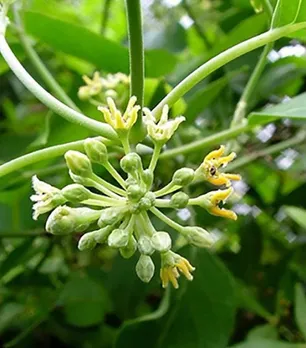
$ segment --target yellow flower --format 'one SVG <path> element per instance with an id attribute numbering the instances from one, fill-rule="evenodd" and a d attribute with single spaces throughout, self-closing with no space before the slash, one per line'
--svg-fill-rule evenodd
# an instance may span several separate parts
<path id="1" fill-rule="evenodd" d="M 154 140 L 158 142 L 164 143 L 168 141 L 172 137 L 174 133 L 182 122 L 185 121 L 185 117 L 179 116 L 169 120 L 168 119 L 169 108 L 168 105 L 164 105 L 161 117 L 159 121 L 157 121 L 151 111 L 147 108 L 142 108 L 145 115 L 144 119 L 147 129 L 149 136 Z"/>
<path id="2" fill-rule="evenodd" d="M 168 252 L 161 254 L 162 260 L 162 266 L 160 272 L 160 276 L 162 283 L 163 288 L 166 288 L 170 281 L 175 289 L 179 287 L 177 279 L 178 279 L 181 272 L 189 281 L 193 281 L 193 277 L 191 273 L 196 269 L 190 264 L 188 260 L 175 253 L 169 250 Z"/>
<path id="3" fill-rule="evenodd" d="M 95 72 L 92 79 L 85 75 L 82 77 L 86 85 L 79 88 L 78 95 L 80 99 L 85 100 L 97 95 L 101 92 L 103 86 L 102 84 L 102 80 L 100 76 L 99 72 Z"/>
<path id="4" fill-rule="evenodd" d="M 113 99 L 109 96 L 107 99 L 108 108 L 101 106 L 98 107 L 98 110 L 102 112 L 104 116 L 106 122 L 110 125 L 116 130 L 130 130 L 135 123 L 137 119 L 137 114 L 141 107 L 135 104 L 137 100 L 136 96 L 132 96 L 129 101 L 126 110 L 123 115 L 117 108 L 115 103 Z"/>
<path id="5" fill-rule="evenodd" d="M 224 204 L 229 197 L 233 192 L 234 191 L 232 187 L 229 188 L 224 190 L 222 190 L 212 191 L 204 195 L 203 195 L 191 200 L 191 204 L 195 204 L 204 207 L 210 214 L 223 217 L 234 220 L 237 220 L 237 215 L 233 211 L 218 207 L 221 202 Z"/>
<path id="6" fill-rule="evenodd" d="M 219 168 L 225 167 L 227 164 L 235 159 L 236 155 L 234 152 L 231 153 L 227 156 L 221 156 L 224 154 L 225 148 L 222 144 L 219 149 L 211 152 L 206 156 L 204 160 L 199 169 L 204 175 L 207 181 L 208 181 L 214 185 L 218 186 L 222 185 L 226 185 L 227 187 L 231 186 L 231 179 L 236 181 L 241 179 L 241 176 L 237 174 L 223 173 L 219 171 Z"/>

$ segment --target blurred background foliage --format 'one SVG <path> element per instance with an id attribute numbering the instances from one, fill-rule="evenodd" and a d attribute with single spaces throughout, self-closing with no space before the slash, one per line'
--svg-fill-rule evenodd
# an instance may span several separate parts
<path id="1" fill-rule="evenodd" d="M 306 300 L 305 295 L 306 273 L 306 143 L 296 135 L 305 127 L 305 123 L 290 116 L 306 116 L 306 59 L 305 36 L 279 39 L 270 53 L 264 72 L 252 97 L 248 110 L 271 117 L 274 109 L 266 111 L 266 105 L 282 103 L 275 112 L 282 119 L 255 129 L 252 133 L 240 135 L 236 147 L 239 156 L 232 170 L 242 173 L 243 181 L 235 185 L 236 195 L 230 204 L 239 215 L 238 221 L 231 222 L 212 217 L 199 209 L 178 211 L 174 218 L 187 225 L 193 221 L 215 234 L 216 246 L 210 251 L 185 248 L 181 250 L 197 268 L 194 281 L 189 283 L 183 280 L 178 291 L 162 291 L 158 274 L 149 285 L 142 284 L 135 275 L 136 257 L 125 261 L 112 250 L 102 246 L 91 252 L 78 252 L 77 247 L 78 236 L 57 238 L 44 232 L 44 218 L 35 223 L 31 217 L 31 176 L 35 173 L 44 180 L 59 187 L 67 185 L 70 181 L 62 158 L 45 161 L 0 179 L 0 341 L 4 347 L 135 347 L 220 348 L 224 347 L 257 348 L 306 348 Z M 260 1 L 234 0 L 143 0 L 146 78 L 145 95 L 146 106 L 153 107 L 177 83 L 200 64 L 227 48 L 267 30 L 269 23 L 266 14 L 260 11 Z M 78 100 L 77 93 L 84 73 L 91 76 L 95 69 L 105 73 L 128 72 L 127 30 L 124 1 L 99 0 L 26 0 L 22 13 L 26 32 L 39 55 L 63 88 L 86 115 L 99 119 L 100 115 L 94 106 Z M 0 57 L 0 160 L 4 162 L 23 154 L 44 147 L 84 138 L 91 135 L 88 130 L 69 123 L 50 112 L 29 93 L 9 70 L 5 62 Z M 261 52 L 261 48 L 237 59 L 211 75 L 185 96 L 172 110 L 173 115 L 184 114 L 187 120 L 169 146 L 174 148 L 228 128 L 238 100 Z M 168 182 L 174 170 L 184 165 L 197 166 L 212 147 L 159 161 L 156 185 Z M 43 85 L 43 81 L 26 55 L 13 26 L 8 30 L 9 43 L 28 71 Z M 191 193 L 203 193 L 213 187 L 203 184 L 192 186 Z M 289 141 L 287 148 L 283 146 L 276 148 L 285 141 Z M 110 180 L 106 173 L 99 172 Z"/>

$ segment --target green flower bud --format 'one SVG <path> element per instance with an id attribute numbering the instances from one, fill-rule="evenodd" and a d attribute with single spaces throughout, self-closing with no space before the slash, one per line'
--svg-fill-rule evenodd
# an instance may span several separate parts
<path id="1" fill-rule="evenodd" d="M 182 233 L 189 243 L 193 245 L 198 247 L 205 248 L 211 247 L 214 243 L 214 241 L 212 235 L 202 228 L 195 226 L 191 226 L 189 227 L 185 227 L 182 229 Z"/>
<path id="2" fill-rule="evenodd" d="M 190 184 L 193 181 L 194 177 L 194 170 L 190 168 L 181 168 L 174 173 L 172 180 L 173 181 L 175 185 L 181 186 L 185 186 Z"/>
<path id="3" fill-rule="evenodd" d="M 126 230 L 120 229 L 116 229 L 112 231 L 112 232 L 109 236 L 107 241 L 109 246 L 115 248 L 121 248 L 127 246 L 129 239 L 129 232 Z"/>
<path id="4" fill-rule="evenodd" d="M 113 225 L 120 221 L 124 217 L 126 210 L 121 207 L 111 207 L 103 210 L 100 216 L 98 223 L 99 227 L 104 227 L 109 225 Z"/>
<path id="5" fill-rule="evenodd" d="M 152 245 L 151 240 L 148 236 L 143 235 L 143 236 L 140 237 L 138 241 L 138 249 L 141 254 L 146 255 L 151 255 L 154 253 L 154 249 Z"/>
<path id="6" fill-rule="evenodd" d="M 158 232 L 154 233 L 151 239 L 151 242 L 154 249 L 160 252 L 165 252 L 170 250 L 171 248 L 172 242 L 170 236 L 167 232 Z"/>
<path id="7" fill-rule="evenodd" d="M 110 225 L 96 231 L 95 232 L 94 237 L 96 242 L 100 244 L 102 244 L 106 242 L 108 237 L 112 231 L 113 230 L 113 226 Z"/>
<path id="8" fill-rule="evenodd" d="M 75 232 L 83 232 L 88 228 L 90 224 L 99 218 L 100 211 L 93 210 L 89 208 L 71 208 L 67 206 L 59 206 L 51 213 L 47 220 L 46 225 L 46 231 L 56 235 L 64 235 L 69 234 Z"/>
<path id="9" fill-rule="evenodd" d="M 69 175 L 74 182 L 81 185 L 89 187 L 94 187 L 94 182 L 91 178 L 87 177 L 80 176 L 75 174 L 70 170 L 69 171 Z"/>
<path id="10" fill-rule="evenodd" d="M 129 173 L 134 173 L 138 171 L 142 168 L 142 163 L 141 158 L 137 153 L 133 153 L 133 152 L 126 155 L 121 159 L 120 164 L 121 167 L 124 172 Z"/>
<path id="11" fill-rule="evenodd" d="M 94 232 L 90 232 L 83 235 L 80 239 L 78 243 L 78 249 L 81 251 L 86 250 L 90 250 L 94 249 L 97 243 L 94 238 L 95 230 Z"/>
<path id="12" fill-rule="evenodd" d="M 143 171 L 142 175 L 142 179 L 147 188 L 147 189 L 151 188 L 151 187 L 153 183 L 154 176 L 152 172 L 148 169 L 147 169 Z"/>
<path id="13" fill-rule="evenodd" d="M 136 265 L 136 271 L 137 275 L 143 282 L 148 283 L 152 278 L 154 274 L 155 268 L 154 264 L 150 256 L 145 255 L 141 255 Z"/>
<path id="14" fill-rule="evenodd" d="M 176 192 L 171 198 L 170 203 L 172 207 L 178 209 L 182 209 L 186 207 L 188 205 L 189 197 L 186 193 L 182 192 Z"/>
<path id="15" fill-rule="evenodd" d="M 132 235 L 129 239 L 128 243 L 125 247 L 121 248 L 120 249 L 120 254 L 121 254 L 123 258 L 127 259 L 133 256 L 135 252 L 137 249 L 137 242 L 133 236 Z"/>
<path id="16" fill-rule="evenodd" d="M 69 151 L 65 153 L 65 159 L 68 167 L 71 171 L 73 174 L 81 176 L 86 177 L 90 176 L 92 173 L 92 168 L 91 163 L 88 157 L 82 153 L 77 151 L 69 150 Z"/>
<path id="17" fill-rule="evenodd" d="M 87 155 L 91 162 L 96 163 L 102 164 L 107 162 L 108 160 L 108 156 L 107 149 L 103 142 L 97 138 L 89 138 L 85 140 L 84 145 L 85 151 Z"/>
<path id="18" fill-rule="evenodd" d="M 133 184 L 133 185 L 128 186 L 126 190 L 128 198 L 129 199 L 132 201 L 138 202 L 143 196 L 145 194 L 145 190 L 138 185 L 137 184 Z"/>
<path id="19" fill-rule="evenodd" d="M 155 196 L 153 192 L 147 192 L 144 197 L 140 199 L 139 204 L 139 209 L 144 210 L 148 210 L 154 206 L 155 202 Z"/>
<path id="20" fill-rule="evenodd" d="M 126 185 L 126 187 L 128 187 L 132 185 L 138 185 L 137 181 L 129 174 L 128 173 L 128 177 L 125 181 Z"/>
<path id="21" fill-rule="evenodd" d="M 74 203 L 78 203 L 83 201 L 89 199 L 91 195 L 91 192 L 83 186 L 79 184 L 71 184 L 62 189 L 61 191 L 64 197 L 69 201 Z"/>

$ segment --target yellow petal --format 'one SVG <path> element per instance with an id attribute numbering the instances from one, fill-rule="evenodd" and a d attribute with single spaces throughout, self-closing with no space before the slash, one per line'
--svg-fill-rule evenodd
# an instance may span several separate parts
<path id="1" fill-rule="evenodd" d="M 160 271 L 160 276 L 162 283 L 162 287 L 165 288 L 168 286 L 169 282 L 168 274 L 166 269 L 165 268 L 161 268 Z"/>
<path id="2" fill-rule="evenodd" d="M 217 206 L 210 209 L 210 212 L 212 215 L 224 217 L 233 220 L 237 220 L 237 216 L 233 211 L 225 209 L 221 209 Z"/>
<path id="3" fill-rule="evenodd" d="M 220 158 L 223 154 L 225 150 L 225 146 L 223 145 L 222 144 L 218 150 L 215 150 L 211 152 L 205 157 L 204 162 L 208 160 L 210 160 L 216 158 Z"/>
<path id="4" fill-rule="evenodd" d="M 236 158 L 236 154 L 233 152 L 227 156 L 222 157 L 218 159 L 218 163 L 221 165 L 222 164 L 226 164 L 232 161 Z"/>
<path id="5" fill-rule="evenodd" d="M 213 205 L 217 205 L 220 201 L 224 201 L 232 194 L 233 190 L 233 189 L 231 186 L 230 188 L 223 190 L 221 190 L 215 191 L 211 197 L 211 202 Z"/>
<path id="6" fill-rule="evenodd" d="M 212 184 L 216 186 L 227 185 L 225 186 L 230 186 L 230 180 L 223 176 L 225 175 L 221 174 L 217 177 L 208 177 L 207 180 L 208 181 Z"/>
<path id="7" fill-rule="evenodd" d="M 179 289 L 177 288 L 179 287 L 176 275 L 174 269 L 168 268 L 167 273 L 168 273 L 168 277 L 170 281 L 175 289 Z M 177 270 L 176 271 L 177 273 Z"/>
<path id="8" fill-rule="evenodd" d="M 237 181 L 241 180 L 241 176 L 239 174 L 235 174 L 226 173 L 222 174 L 227 178 L 231 180 Z"/>

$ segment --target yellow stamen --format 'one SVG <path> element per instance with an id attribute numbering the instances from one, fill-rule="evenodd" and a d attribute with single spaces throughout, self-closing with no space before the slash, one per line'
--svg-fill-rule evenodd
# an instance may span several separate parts
<path id="1" fill-rule="evenodd" d="M 167 270 L 168 276 L 169 279 L 175 289 L 178 289 L 179 285 L 178 286 L 177 276 L 178 274 L 177 269 L 175 272 L 174 270 L 171 266 L 171 269 L 170 266 Z"/>

